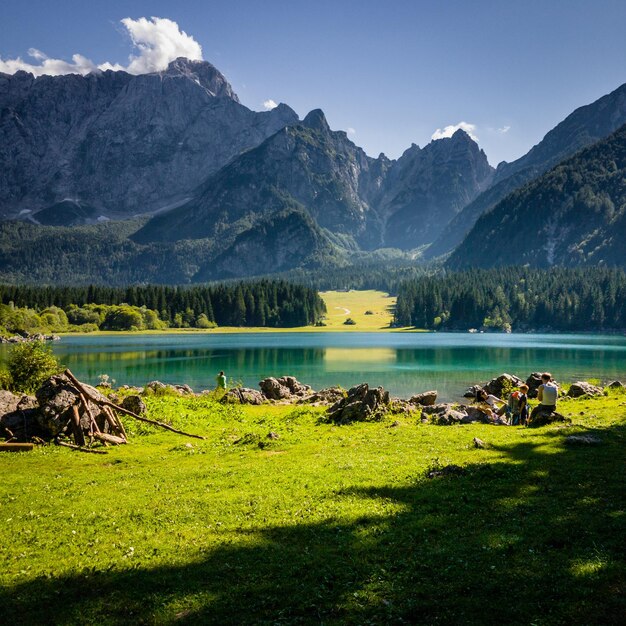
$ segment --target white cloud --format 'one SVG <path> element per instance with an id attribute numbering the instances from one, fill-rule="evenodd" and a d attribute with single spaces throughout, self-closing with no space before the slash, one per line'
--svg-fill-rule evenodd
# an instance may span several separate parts
<path id="1" fill-rule="evenodd" d="M 278 105 L 273 99 L 269 99 L 263 102 L 263 107 L 268 111 L 273 109 L 277 107 Z"/>
<path id="2" fill-rule="evenodd" d="M 12 74 L 19 70 L 30 72 L 36 76 L 68 74 L 87 74 L 94 71 L 111 69 L 116 70 L 124 70 L 132 74 L 141 74 L 164 70 L 170 62 L 179 57 L 186 57 L 192 60 L 202 60 L 202 48 L 191 36 L 180 30 L 177 23 L 169 19 L 156 17 L 148 18 L 143 17 L 136 20 L 127 17 L 121 21 L 129 35 L 133 46 L 138 52 L 129 56 L 128 66 L 106 62 L 98 64 L 80 54 L 74 54 L 71 62 L 59 59 L 51 59 L 44 53 L 35 48 L 29 48 L 28 55 L 38 63 L 30 63 L 19 58 L 4 60 L 0 59 L 0 72 Z"/>
<path id="3" fill-rule="evenodd" d="M 356 135 L 356 130 L 352 127 L 348 127 L 347 130 L 347 134 L 350 135 Z"/>
<path id="4" fill-rule="evenodd" d="M 501 134 L 505 134 L 509 131 L 511 127 L 510 125 L 507 125 L 497 129 L 497 132 Z"/>
<path id="5" fill-rule="evenodd" d="M 434 132 L 431 138 L 433 140 L 452 137 L 455 132 L 460 129 L 466 132 L 474 141 L 478 142 L 478 138 L 475 134 L 476 129 L 476 125 L 462 121 L 458 123 L 459 124 L 446 126 L 443 130 L 439 128 Z"/>

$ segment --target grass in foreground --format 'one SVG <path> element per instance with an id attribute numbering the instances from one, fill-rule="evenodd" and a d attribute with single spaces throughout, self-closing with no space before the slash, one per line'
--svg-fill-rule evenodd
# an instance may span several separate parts
<path id="1" fill-rule="evenodd" d="M 625 615 L 626 493 L 625 474 L 626 394 L 606 398 L 560 402 L 560 411 L 573 417 L 572 426 L 529 429 L 478 425 L 449 427 L 421 424 L 416 416 L 392 416 L 381 422 L 338 427 L 320 421 L 321 410 L 286 407 L 222 407 L 205 398 L 150 397 L 149 414 L 208 436 L 203 442 L 128 424 L 134 431 L 131 444 L 101 457 L 52 448 L 2 457 L 0 602 L 5 623 L 106 624 L 146 623 L 287 624 L 619 624 Z M 563 443 L 567 434 L 592 432 L 603 440 L 600 445 L 573 447 Z M 427 470 L 451 463 L 463 467 L 464 475 L 427 479 Z M 473 448 L 473 436 L 490 444 L 486 450 Z M 279 439 L 266 438 L 271 430 Z"/>

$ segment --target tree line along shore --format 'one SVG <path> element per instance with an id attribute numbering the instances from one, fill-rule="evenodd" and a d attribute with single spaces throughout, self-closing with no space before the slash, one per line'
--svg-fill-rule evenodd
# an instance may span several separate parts
<path id="1" fill-rule="evenodd" d="M 445 331 L 473 330 L 494 331 L 618 332 L 626 329 L 626 274 L 624 270 L 598 267 L 580 269 L 511 267 L 494 270 L 472 270 L 456 272 L 432 271 L 394 284 L 398 292 L 378 311 L 364 310 L 356 323 L 348 305 L 327 307 L 313 280 L 304 285 L 285 280 L 267 279 L 199 286 L 142 285 L 125 287 L 0 285 L 0 334 L 182 329 L 210 329 L 215 327 L 286 329 L 335 326 L 344 329 L 380 330 L 397 328 Z M 337 324 L 335 308 L 347 311 L 346 319 Z M 380 276 L 372 269 L 372 280 L 378 284 Z M 347 301 L 363 304 L 357 296 Z M 373 319 L 366 320 L 365 315 L 381 315 Z"/>

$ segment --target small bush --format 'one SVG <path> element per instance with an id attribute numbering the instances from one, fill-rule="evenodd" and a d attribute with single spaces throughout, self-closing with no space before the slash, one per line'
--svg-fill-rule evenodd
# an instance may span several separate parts
<path id="1" fill-rule="evenodd" d="M 342 323 L 345 325 L 356 325 L 356 320 L 355 322 L 352 318 L 348 318 Z"/>
<path id="2" fill-rule="evenodd" d="M 44 343 L 39 341 L 22 343 L 13 346 L 9 354 L 7 366 L 9 377 L 8 383 L 13 391 L 31 393 L 38 389 L 46 379 L 60 371 L 61 367 L 57 359 L 52 353 L 51 348 Z"/>

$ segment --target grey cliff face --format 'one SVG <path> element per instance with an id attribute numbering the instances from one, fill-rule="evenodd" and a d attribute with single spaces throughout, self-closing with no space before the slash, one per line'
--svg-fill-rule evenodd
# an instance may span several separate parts
<path id="1" fill-rule="evenodd" d="M 447 223 L 465 206 L 490 185 L 495 172 L 488 162 L 486 155 L 464 131 L 458 130 L 452 137 L 433 141 L 422 149 L 413 144 L 391 168 L 386 182 L 384 194 L 379 203 L 379 211 L 386 219 L 384 238 L 386 246 L 410 249 L 432 242 L 441 232 Z"/>
<path id="2" fill-rule="evenodd" d="M 136 241 L 170 241 L 173 237 L 196 238 L 221 236 L 234 227 L 240 228 L 251 223 L 255 215 L 270 214 L 289 205 L 302 206 L 318 226 L 353 238 L 366 247 L 372 240 L 380 240 L 380 227 L 378 215 L 370 206 L 366 190 L 377 187 L 376 179 L 380 179 L 385 168 L 348 140 L 345 133 L 331 131 L 322 112 L 317 110 L 310 113 L 301 124 L 283 128 L 259 146 L 243 154 L 206 181 L 200 189 L 197 197 L 181 207 L 161 216 L 157 216 L 137 234 Z"/>
<path id="3" fill-rule="evenodd" d="M 318 226 L 343 239 L 343 245 L 355 245 L 366 250 L 388 246 L 410 249 L 431 241 L 450 218 L 491 182 L 493 171 L 484 154 L 462 130 L 452 138 L 433 142 L 423 150 L 411 148 L 395 163 L 381 155 L 377 160 L 369 157 L 349 140 L 345 133 L 331 131 L 322 112 L 316 109 L 308 114 L 301 124 L 285 127 L 258 147 L 240 156 L 205 182 L 194 199 L 167 214 L 156 216 L 134 237 L 138 242 L 172 241 L 176 238 L 222 237 L 249 227 L 255 215 L 272 213 L 290 203 L 302 207 Z"/>
<path id="4" fill-rule="evenodd" d="M 241 152 L 255 146 L 287 124 L 296 122 L 298 118 L 289 107 L 282 105 L 269 112 L 256 113 L 241 105 L 225 78 L 209 63 L 177 59 L 163 72 L 137 76 L 111 71 L 85 76 L 71 75 L 35 78 L 23 72 L 0 76 L 0 210 L 4 218 L 25 210 L 36 211 L 69 199 L 110 217 L 122 217 L 170 206 L 190 196 L 195 187 Z"/>

